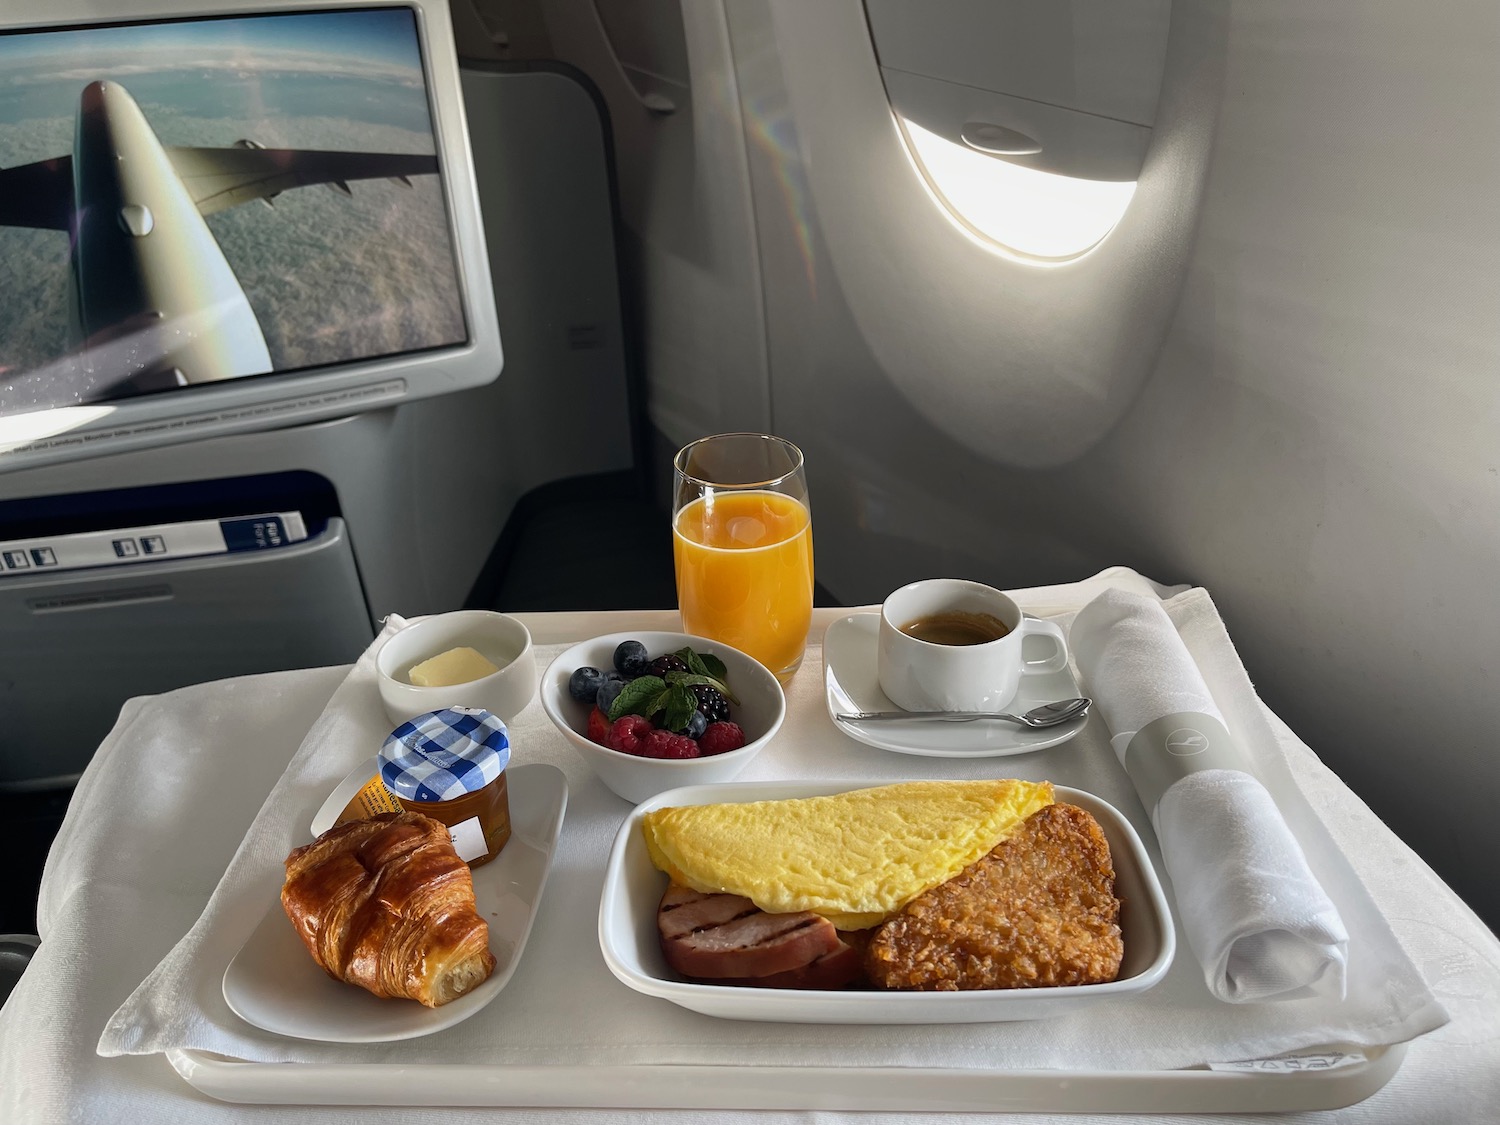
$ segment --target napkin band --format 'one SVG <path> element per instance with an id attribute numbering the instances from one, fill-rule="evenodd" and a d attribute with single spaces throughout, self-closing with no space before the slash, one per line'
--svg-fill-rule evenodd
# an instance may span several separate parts
<path id="1" fill-rule="evenodd" d="M 1157 805 L 1168 788 L 1191 773 L 1214 769 L 1235 770 L 1248 773 L 1243 757 L 1220 719 L 1202 712 L 1178 712 L 1162 716 L 1143 727 L 1132 736 L 1119 758 L 1154 823 Z"/>

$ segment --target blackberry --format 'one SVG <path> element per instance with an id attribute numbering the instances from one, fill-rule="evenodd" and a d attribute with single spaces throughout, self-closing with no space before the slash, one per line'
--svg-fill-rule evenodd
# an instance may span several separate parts
<path id="1" fill-rule="evenodd" d="M 674 654 L 667 654 L 658 657 L 651 661 L 647 670 L 649 674 L 664 678 L 670 672 L 686 672 L 690 670 L 686 662 L 680 657 Z"/>
<path id="2" fill-rule="evenodd" d="M 705 684 L 697 684 L 690 687 L 698 703 L 698 707 L 709 723 L 728 720 L 731 714 L 729 702 L 724 695 L 711 685 Z"/>

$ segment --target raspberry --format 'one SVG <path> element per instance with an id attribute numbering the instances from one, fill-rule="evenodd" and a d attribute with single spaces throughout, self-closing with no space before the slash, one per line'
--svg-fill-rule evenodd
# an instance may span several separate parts
<path id="1" fill-rule="evenodd" d="M 610 724 L 605 713 L 596 706 L 591 709 L 588 719 L 586 736 L 589 740 L 601 745 L 607 746 Z"/>
<path id="2" fill-rule="evenodd" d="M 623 716 L 615 721 L 609 730 L 606 744 L 613 750 L 639 756 L 644 754 L 644 738 L 654 729 L 649 719 L 642 716 L 632 714 Z"/>
<path id="3" fill-rule="evenodd" d="M 744 746 L 746 741 L 742 728 L 736 723 L 725 721 L 710 723 L 698 741 L 700 753 L 705 756 L 727 752 Z"/>
<path id="4" fill-rule="evenodd" d="M 608 745 L 608 736 L 611 725 L 604 711 L 596 706 L 591 706 L 587 720 L 586 736 L 589 740 L 602 745 Z"/>
<path id="5" fill-rule="evenodd" d="M 651 731 L 644 738 L 641 752 L 645 757 L 676 759 L 699 757 L 701 752 L 699 744 L 689 737 L 658 728 Z"/>

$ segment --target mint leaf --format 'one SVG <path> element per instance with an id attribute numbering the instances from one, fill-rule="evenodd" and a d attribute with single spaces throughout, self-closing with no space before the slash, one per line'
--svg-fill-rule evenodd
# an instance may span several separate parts
<path id="1" fill-rule="evenodd" d="M 645 675 L 628 682 L 610 708 L 607 717 L 612 722 L 627 714 L 637 714 L 649 717 L 660 709 L 668 685 L 660 677 Z"/>
<path id="2" fill-rule="evenodd" d="M 679 731 L 686 728 L 697 705 L 696 698 L 686 686 L 679 683 L 670 685 L 664 697 L 662 726 L 671 731 Z"/>
<path id="3" fill-rule="evenodd" d="M 731 704 L 738 705 L 739 701 L 727 685 L 727 668 L 719 658 L 712 654 L 699 654 L 689 647 L 684 647 L 675 654 L 683 659 L 688 665 L 695 678 L 682 680 L 685 684 L 704 683 L 714 687 L 723 694 Z"/>

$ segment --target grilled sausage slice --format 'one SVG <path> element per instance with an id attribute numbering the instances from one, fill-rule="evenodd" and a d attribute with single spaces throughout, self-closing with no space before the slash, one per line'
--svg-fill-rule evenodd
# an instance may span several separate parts
<path id="1" fill-rule="evenodd" d="M 766 914 L 745 897 L 726 894 L 705 894 L 673 884 L 663 897 L 657 914 L 662 951 L 669 965 L 684 976 L 708 979 L 732 979 L 759 978 L 799 970 L 845 946 L 830 921 L 810 912 L 791 914 Z"/>
<path id="2" fill-rule="evenodd" d="M 829 990 L 842 989 L 863 981 L 863 954 L 858 946 L 842 943 L 838 949 L 796 969 L 760 977 L 718 979 L 713 983 L 775 988 L 813 990 Z"/>

